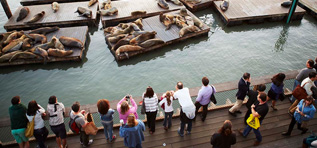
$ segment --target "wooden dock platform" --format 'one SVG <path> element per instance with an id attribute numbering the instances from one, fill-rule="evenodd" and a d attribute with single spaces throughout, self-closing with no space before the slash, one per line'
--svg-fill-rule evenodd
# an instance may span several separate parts
<path id="1" fill-rule="evenodd" d="M 286 0 L 264 0 L 266 1 L 260 0 L 230 0 L 229 6 L 228 10 L 224 11 L 223 12 L 220 8 L 221 1 L 213 1 L 214 6 L 220 14 L 222 19 L 225 23 L 225 24 L 229 26 L 238 25 L 242 24 L 243 22 L 254 23 L 261 23 L 265 21 L 263 20 L 274 21 L 280 21 L 287 17 L 289 9 L 290 8 L 285 8 L 281 6 L 281 3 L 285 1 Z M 305 14 L 305 10 L 299 7 L 297 7 L 295 12 L 293 15 L 293 20 L 301 20 Z"/>
<path id="2" fill-rule="evenodd" d="M 215 1 L 213 0 L 201 0 L 201 2 L 196 4 L 191 3 L 187 2 L 184 0 L 180 0 L 187 8 L 188 9 L 192 12 L 194 12 L 202 10 L 207 8 L 211 6 L 212 5 L 212 1 Z"/>
<path id="3" fill-rule="evenodd" d="M 117 61 L 121 61 L 140 54 L 157 49 L 167 45 L 171 44 L 188 39 L 188 38 L 195 37 L 201 35 L 208 34 L 208 33 L 210 29 L 211 28 L 204 24 L 201 30 L 197 32 L 193 33 L 190 33 L 182 37 L 179 37 L 179 34 L 180 28 L 173 24 L 169 30 L 165 30 L 166 27 L 163 24 L 159 19 L 159 15 L 151 17 L 147 18 L 146 18 L 142 20 L 144 31 L 155 31 L 157 32 L 156 37 L 164 41 L 165 43 L 150 47 L 139 51 L 129 52 L 128 53 L 128 57 L 123 53 L 122 52 L 119 56 L 114 53 L 116 52 L 110 49 L 115 45 L 113 44 L 112 44 L 106 39 L 109 48 L 115 57 Z M 186 12 L 192 17 L 197 17 L 189 11 Z M 168 13 L 172 14 L 177 14 L 180 12 L 178 11 L 174 11 Z"/>
<path id="4" fill-rule="evenodd" d="M 54 2 L 63 3 L 75 2 L 86 1 L 90 1 L 88 0 L 21 0 L 20 3 L 22 6 L 37 5 L 46 4 L 50 4 Z"/>
<path id="5" fill-rule="evenodd" d="M 111 4 L 112 7 L 116 7 L 118 9 L 118 13 L 117 15 L 109 16 L 102 16 L 100 17 L 104 28 L 110 26 L 115 25 L 122 22 L 127 22 L 131 20 L 134 20 L 138 18 L 142 18 L 154 16 L 160 14 L 162 11 L 163 13 L 181 9 L 181 8 L 185 8 L 185 6 L 180 6 L 176 5 L 171 2 L 167 2 L 169 6 L 169 9 L 164 9 L 159 6 L 158 5 L 156 0 L 122 0 L 118 1 L 112 1 Z M 144 15 L 131 16 L 131 12 L 135 12 L 133 11 L 146 11 L 146 14 Z"/>
<path id="6" fill-rule="evenodd" d="M 317 4 L 316 0 L 299 0 L 299 4 L 298 2 L 299 6 L 300 6 L 310 13 L 313 17 L 317 18 Z"/>
<path id="7" fill-rule="evenodd" d="M 50 33 L 46 35 L 48 41 L 50 41 L 53 36 L 55 36 L 58 38 L 62 36 L 77 38 L 78 39 L 85 45 L 86 39 L 88 31 L 88 27 L 86 26 L 80 26 L 78 27 L 74 27 L 60 28 L 58 31 Z M 55 57 L 49 56 L 49 59 L 45 62 L 49 62 L 68 61 L 79 61 L 82 59 L 83 53 L 85 49 L 85 46 L 82 49 L 78 48 L 72 48 L 65 46 L 65 50 L 73 50 L 73 52 L 71 55 L 64 57 Z M 0 66 L 5 66 L 22 65 L 26 64 L 43 63 L 43 60 L 37 59 L 31 59 L 25 60 L 21 59 L 17 59 L 17 60 L 11 62 L 1 63 L 0 62 Z"/>
<path id="8" fill-rule="evenodd" d="M 27 17 L 22 20 L 18 22 L 16 22 L 16 18 L 18 17 L 20 11 L 23 7 L 22 6 L 17 9 L 13 15 L 6 23 L 4 27 L 7 31 L 12 30 L 20 30 L 33 29 L 41 27 L 55 26 L 64 27 L 69 27 L 83 25 L 88 25 L 92 23 L 96 23 L 96 19 L 98 6 L 98 2 L 92 6 L 88 9 L 92 10 L 92 17 L 90 18 L 83 17 L 78 14 L 79 13 L 74 13 L 80 5 L 82 7 L 88 8 L 88 4 L 88 2 L 77 2 L 75 3 L 64 3 L 60 4 L 60 6 L 59 10 L 55 13 L 53 11 L 50 4 L 43 5 L 27 6 L 28 7 L 30 11 Z M 26 22 L 30 20 L 34 15 L 41 12 L 41 11 L 45 11 L 45 14 L 43 18 L 36 22 L 31 24 L 26 24 L 23 22 Z"/>

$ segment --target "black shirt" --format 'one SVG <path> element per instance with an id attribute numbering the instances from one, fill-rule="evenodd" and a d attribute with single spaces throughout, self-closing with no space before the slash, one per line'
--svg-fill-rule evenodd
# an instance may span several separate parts
<path id="1" fill-rule="evenodd" d="M 249 109 L 251 109 L 251 105 L 253 104 L 257 104 L 258 102 L 257 98 L 258 94 L 258 91 L 249 90 L 248 94 L 247 94 L 249 98 L 246 104 L 246 107 Z"/>
<path id="2" fill-rule="evenodd" d="M 255 104 L 255 108 L 254 108 L 257 113 L 261 116 L 259 119 L 261 121 L 262 121 L 268 112 L 269 110 L 268 104 L 266 103 L 265 103 L 261 105 L 259 105 L 259 102 L 256 106 Z"/>
<path id="3" fill-rule="evenodd" d="M 218 133 L 216 133 L 212 135 L 210 143 L 211 143 L 212 146 L 213 144 L 213 148 L 229 148 L 236 143 L 236 136 L 233 132 L 231 135 L 226 136 L 222 134 Z"/>

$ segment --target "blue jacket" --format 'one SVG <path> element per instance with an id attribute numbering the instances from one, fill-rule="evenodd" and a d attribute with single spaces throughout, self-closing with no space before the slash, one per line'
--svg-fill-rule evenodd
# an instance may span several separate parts
<path id="1" fill-rule="evenodd" d="M 241 78 L 238 84 L 238 91 L 236 95 L 237 99 L 241 100 L 245 100 L 244 99 L 249 90 L 250 82 L 247 82 L 247 84 L 243 78 Z"/>
<path id="2" fill-rule="evenodd" d="M 304 99 L 303 98 L 297 106 L 299 109 L 301 111 L 306 115 L 306 117 L 302 116 L 296 111 L 295 110 L 294 117 L 298 123 L 301 123 L 303 121 L 307 121 L 313 118 L 316 111 L 316 110 L 313 104 L 304 107 L 303 111 L 302 111 L 302 107 L 304 103 Z"/>
<path id="3" fill-rule="evenodd" d="M 99 113 L 101 121 L 112 121 L 113 120 L 113 116 L 115 111 L 113 109 L 109 109 L 107 113 L 108 114 L 101 114 Z"/>
<path id="4" fill-rule="evenodd" d="M 143 122 L 141 120 L 137 119 L 138 123 L 139 124 L 133 127 L 130 127 L 126 125 L 120 127 L 119 134 L 120 136 L 124 138 L 124 142 L 125 146 L 130 147 L 136 147 L 137 144 L 140 144 L 140 146 L 143 140 L 144 142 L 144 136 L 143 131 L 145 131 L 145 126 Z"/>

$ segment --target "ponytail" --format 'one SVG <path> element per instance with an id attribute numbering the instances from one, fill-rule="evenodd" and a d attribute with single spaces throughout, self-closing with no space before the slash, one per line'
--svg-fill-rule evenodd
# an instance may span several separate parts
<path id="1" fill-rule="evenodd" d="M 169 95 L 171 95 L 169 91 L 166 92 L 166 97 L 168 106 L 172 105 L 171 104 L 171 96 Z"/>

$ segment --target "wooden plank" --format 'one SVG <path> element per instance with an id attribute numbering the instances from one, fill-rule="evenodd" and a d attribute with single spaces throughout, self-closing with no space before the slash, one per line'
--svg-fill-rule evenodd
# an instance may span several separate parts
<path id="1" fill-rule="evenodd" d="M 88 8 L 88 2 L 77 2 L 75 3 L 66 3 L 60 4 L 60 6 L 59 10 L 55 13 L 53 11 L 50 4 L 44 5 L 28 6 L 28 7 L 30 11 L 27 17 L 22 20 L 23 21 L 17 22 L 16 23 L 16 18 L 18 17 L 21 7 L 18 8 L 13 15 L 6 23 L 3 27 L 7 30 L 13 30 L 32 29 L 40 27 L 51 26 L 58 26 L 60 27 L 80 25 L 87 25 L 91 23 L 96 21 L 96 19 L 98 4 L 93 5 L 88 9 L 92 10 L 92 17 L 90 18 L 82 17 L 77 14 L 79 13 L 74 13 L 80 5 L 82 7 Z M 26 24 L 23 22 L 26 22 L 30 20 L 34 15 L 41 12 L 41 11 L 45 11 L 45 15 L 42 19 L 35 23 L 30 24 Z"/>
<path id="2" fill-rule="evenodd" d="M 310 12 L 310 13 L 313 17 L 317 18 L 317 5 L 316 1 L 312 0 L 300 0 L 299 2 L 299 6 L 300 6 L 309 12 Z"/>
<path id="3" fill-rule="evenodd" d="M 61 28 L 57 31 L 46 35 L 48 41 L 50 41 L 53 36 L 55 36 L 58 38 L 61 36 L 71 37 L 79 39 L 85 46 L 86 41 L 86 37 L 88 32 L 88 28 L 87 26 L 83 26 L 81 27 L 77 27 Z M 76 48 L 70 48 L 65 46 L 65 50 L 73 50 L 73 52 L 71 55 L 64 57 L 53 57 L 49 56 L 49 60 L 48 58 L 47 62 L 68 61 L 80 61 L 82 58 L 82 54 L 85 48 L 84 46 L 82 49 Z M 22 65 L 26 64 L 43 63 L 43 60 L 36 59 L 28 60 L 19 59 L 11 62 L 1 63 L 0 62 L 0 66 L 7 66 Z"/>
<path id="4" fill-rule="evenodd" d="M 37 5 L 46 4 L 50 4 L 54 2 L 63 3 L 75 2 L 86 1 L 90 1 L 88 0 L 21 0 L 20 3 L 22 6 Z"/>
<path id="5" fill-rule="evenodd" d="M 196 4 L 191 3 L 187 2 L 184 0 L 179 0 L 192 12 L 199 11 L 207 8 L 211 6 L 212 5 L 212 1 L 215 1 L 213 0 L 201 0 L 201 2 Z"/>

